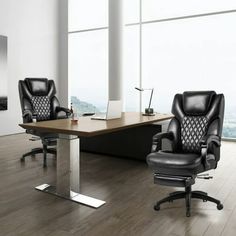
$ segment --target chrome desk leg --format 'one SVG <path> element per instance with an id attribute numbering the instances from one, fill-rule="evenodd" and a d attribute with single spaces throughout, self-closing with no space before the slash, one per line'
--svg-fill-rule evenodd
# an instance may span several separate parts
<path id="1" fill-rule="evenodd" d="M 93 207 L 97 208 L 105 204 L 105 201 L 100 200 L 87 196 L 80 194 L 79 188 L 80 168 L 80 160 L 79 156 L 80 152 L 79 147 L 79 139 L 77 136 L 67 135 L 60 134 L 57 143 L 57 176 L 56 187 L 48 184 L 43 184 L 36 187 L 37 190 L 52 194 L 72 201 Z"/>

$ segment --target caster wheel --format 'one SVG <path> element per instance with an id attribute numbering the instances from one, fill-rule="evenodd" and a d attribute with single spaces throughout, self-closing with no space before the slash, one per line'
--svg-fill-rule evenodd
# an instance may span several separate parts
<path id="1" fill-rule="evenodd" d="M 203 202 L 207 202 L 207 200 L 203 200 Z"/>
<path id="2" fill-rule="evenodd" d="M 223 204 L 219 203 L 217 206 L 218 211 L 219 210 L 222 210 L 223 208 Z"/>
<path id="3" fill-rule="evenodd" d="M 160 206 L 156 205 L 155 204 L 154 209 L 155 211 L 159 211 L 160 210 Z"/>
<path id="4" fill-rule="evenodd" d="M 22 162 L 26 161 L 25 160 L 25 158 L 23 157 L 19 160 Z"/>
<path id="5" fill-rule="evenodd" d="M 186 212 L 186 217 L 190 217 L 191 215 L 191 213 L 190 212 Z"/>

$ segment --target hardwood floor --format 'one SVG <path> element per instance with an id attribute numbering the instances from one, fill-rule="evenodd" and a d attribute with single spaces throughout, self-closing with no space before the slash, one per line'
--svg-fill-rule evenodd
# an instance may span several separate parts
<path id="1" fill-rule="evenodd" d="M 213 203 L 196 200 L 192 200 L 192 214 L 190 218 L 185 217 L 185 205 L 184 200 L 178 200 L 172 203 L 168 203 L 162 206 L 161 211 L 157 212 L 152 209 L 155 201 L 162 198 L 177 188 L 154 185 L 151 172 L 143 162 L 85 153 L 81 153 L 81 189 L 82 193 L 105 200 L 106 204 L 97 210 L 61 199 L 54 196 L 36 191 L 33 187 L 43 183 L 54 182 L 56 173 L 56 160 L 49 155 L 47 169 L 42 169 L 42 156 L 39 155 L 35 158 L 27 158 L 24 164 L 20 162 L 20 156 L 31 148 L 40 146 L 40 142 L 34 142 L 28 141 L 29 136 L 24 134 L 0 137 L 0 235 L 7 236 L 47 236 L 114 236 L 118 235 L 141 236 L 181 236 L 185 235 L 198 236 L 216 236 L 221 235 L 225 236 L 236 235 L 236 143 L 223 142 L 221 160 L 216 170 L 209 172 L 214 176 L 213 180 L 203 180 L 197 179 L 197 183 L 193 186 L 193 190 L 207 191 L 210 195 L 219 199 L 224 203 L 224 210 L 218 211 Z"/>

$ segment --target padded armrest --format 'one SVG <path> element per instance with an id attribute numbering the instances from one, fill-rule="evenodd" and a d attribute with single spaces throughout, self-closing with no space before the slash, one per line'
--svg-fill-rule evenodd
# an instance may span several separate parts
<path id="1" fill-rule="evenodd" d="M 62 107 L 56 107 L 56 112 L 58 113 L 62 111 L 63 112 L 65 112 L 67 117 L 71 115 L 71 113 L 70 109 Z"/>
<path id="2" fill-rule="evenodd" d="M 27 123 L 32 122 L 33 116 L 38 114 L 34 113 L 31 113 L 33 112 L 29 110 L 25 110 L 23 113 L 23 115 L 22 115 L 24 123 Z"/>
<path id="3" fill-rule="evenodd" d="M 28 116 L 32 117 L 33 115 L 33 113 L 29 110 L 25 110 L 23 113 L 22 117 L 25 118 L 27 116 Z"/>
<path id="4" fill-rule="evenodd" d="M 208 135 L 204 136 L 200 142 L 201 146 L 206 145 L 207 145 L 213 142 L 215 144 L 219 147 L 220 145 L 221 147 L 221 138 L 219 136 L 215 135 Z"/>
<path id="5" fill-rule="evenodd" d="M 163 139 L 168 139 L 172 141 L 174 137 L 172 132 L 167 132 L 165 133 L 158 133 L 155 135 L 153 137 L 152 147 L 151 152 L 156 152 L 157 146 L 158 148 L 158 143 Z"/>
<path id="6" fill-rule="evenodd" d="M 201 148 L 201 154 L 203 159 L 204 165 L 206 170 L 210 169 L 210 165 L 209 160 L 212 159 L 212 155 L 208 155 L 209 148 L 209 144 L 213 143 L 218 147 L 222 146 L 221 145 L 221 138 L 219 136 L 215 135 L 205 135 L 200 142 Z"/>

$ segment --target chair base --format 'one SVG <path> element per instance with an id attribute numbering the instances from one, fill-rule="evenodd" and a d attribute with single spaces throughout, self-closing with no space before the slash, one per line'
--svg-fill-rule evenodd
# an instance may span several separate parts
<path id="1" fill-rule="evenodd" d="M 223 204 L 218 200 L 209 196 L 208 195 L 206 192 L 198 191 L 193 191 L 191 190 L 191 186 L 189 186 L 185 188 L 185 191 L 177 191 L 169 194 L 169 196 L 162 199 L 163 200 L 158 201 L 154 207 L 155 210 L 158 211 L 160 210 L 160 205 L 166 202 L 172 202 L 175 200 L 184 198 L 186 203 L 186 216 L 189 217 L 191 216 L 191 198 L 202 199 L 204 202 L 209 201 L 217 204 L 217 208 L 218 210 L 222 210 L 223 208 Z"/>
<path id="2" fill-rule="evenodd" d="M 35 148 L 31 150 L 32 151 L 26 153 L 23 155 L 22 156 L 20 160 L 23 162 L 25 161 L 25 157 L 29 156 L 34 157 L 35 157 L 36 153 L 37 154 L 43 153 L 44 154 L 44 158 L 43 167 L 47 167 L 47 161 L 46 157 L 47 153 L 49 153 L 55 155 L 57 154 L 55 153 L 57 153 L 55 148 L 47 148 L 46 144 L 45 147 L 43 144 L 43 148 Z"/>

